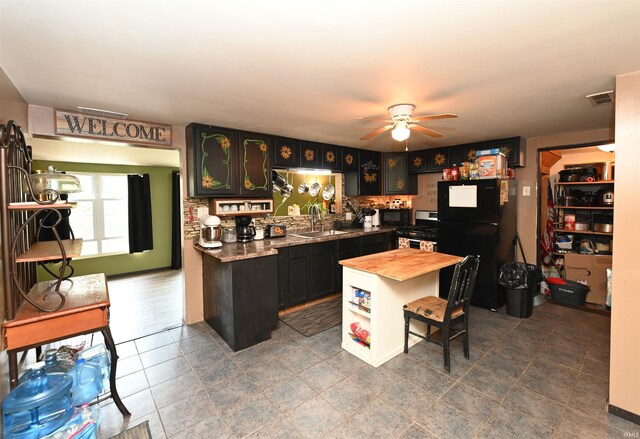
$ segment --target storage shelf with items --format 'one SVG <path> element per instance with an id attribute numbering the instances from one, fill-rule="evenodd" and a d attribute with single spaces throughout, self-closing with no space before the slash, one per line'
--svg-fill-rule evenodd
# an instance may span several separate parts
<path id="1" fill-rule="evenodd" d="M 210 214 L 218 216 L 232 216 L 245 215 L 264 214 L 273 212 L 273 199 L 211 199 L 209 203 Z"/>

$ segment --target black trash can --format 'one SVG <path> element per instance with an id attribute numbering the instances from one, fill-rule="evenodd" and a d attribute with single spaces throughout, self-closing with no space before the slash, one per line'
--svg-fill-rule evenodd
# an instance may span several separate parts
<path id="1" fill-rule="evenodd" d="M 528 285 L 524 287 L 516 288 L 505 288 L 506 304 L 506 310 L 508 315 L 521 318 L 527 318 L 531 316 L 533 311 L 533 299 L 535 286 L 529 287 Z"/>

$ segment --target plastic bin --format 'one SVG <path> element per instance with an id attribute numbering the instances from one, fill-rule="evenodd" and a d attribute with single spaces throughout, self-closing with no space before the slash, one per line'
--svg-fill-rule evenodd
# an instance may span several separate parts
<path id="1" fill-rule="evenodd" d="M 533 311 L 533 303 L 534 291 L 536 288 L 537 284 L 531 284 L 533 285 L 519 288 L 505 288 L 506 304 L 506 311 L 508 315 L 521 318 L 527 318 L 531 316 Z"/>
<path id="2" fill-rule="evenodd" d="M 546 279 L 548 285 L 550 290 L 551 298 L 556 301 L 562 303 L 577 306 L 581 306 L 585 304 L 586 296 L 590 289 L 586 285 L 573 281 L 560 278 L 553 278 L 551 277 Z"/>

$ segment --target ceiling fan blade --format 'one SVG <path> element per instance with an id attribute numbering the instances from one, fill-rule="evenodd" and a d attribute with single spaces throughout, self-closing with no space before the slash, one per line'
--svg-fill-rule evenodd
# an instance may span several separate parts
<path id="1" fill-rule="evenodd" d="M 361 140 L 368 140 L 394 127 L 394 125 L 390 124 L 392 125 L 387 125 L 377 129 L 374 131 L 362 137 L 361 136 Z"/>
<path id="2" fill-rule="evenodd" d="M 437 138 L 442 137 L 442 134 L 419 125 L 409 125 L 410 130 L 414 130 L 430 136 L 432 137 L 436 137 Z"/>
<path id="3" fill-rule="evenodd" d="M 449 118 L 455 118 L 458 116 L 455 114 L 449 113 L 445 113 L 443 114 L 439 114 L 420 116 L 412 117 L 412 120 L 420 121 L 425 120 L 431 120 Z"/>

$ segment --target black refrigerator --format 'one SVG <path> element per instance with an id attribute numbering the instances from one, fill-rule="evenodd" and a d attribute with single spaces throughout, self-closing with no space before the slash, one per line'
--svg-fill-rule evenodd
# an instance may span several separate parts
<path id="1" fill-rule="evenodd" d="M 438 252 L 459 256 L 480 255 L 480 264 L 471 301 L 473 305 L 496 310 L 505 304 L 504 294 L 498 284 L 498 274 L 500 266 L 505 262 L 514 262 L 514 251 L 513 242 L 517 228 L 517 180 L 506 180 L 489 179 L 485 180 L 455 181 L 438 181 Z M 453 266 L 440 270 L 440 297 L 447 298 L 452 280 Z"/>

